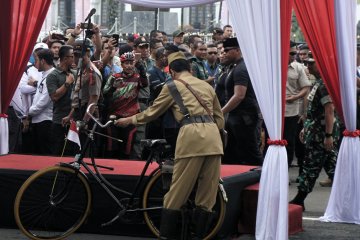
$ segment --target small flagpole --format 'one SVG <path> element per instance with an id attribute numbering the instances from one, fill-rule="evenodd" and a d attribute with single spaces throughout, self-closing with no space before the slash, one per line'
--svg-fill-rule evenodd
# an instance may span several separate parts
<path id="1" fill-rule="evenodd" d="M 59 157 L 63 157 L 66 146 L 68 138 L 67 140 L 67 136 L 66 135 L 64 145 L 61 156 Z"/>

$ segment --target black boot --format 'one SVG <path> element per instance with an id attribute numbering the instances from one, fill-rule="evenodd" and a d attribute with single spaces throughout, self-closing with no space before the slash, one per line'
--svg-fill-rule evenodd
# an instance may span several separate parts
<path id="1" fill-rule="evenodd" d="M 191 239 L 197 240 L 204 239 L 206 236 L 208 232 L 210 226 L 209 226 L 212 220 L 213 214 L 212 212 L 209 212 L 199 207 L 198 207 L 194 210 L 192 218 L 192 224 L 193 228 L 192 231 L 194 235 L 195 236 Z"/>
<path id="2" fill-rule="evenodd" d="M 165 209 L 162 209 L 161 221 L 160 230 L 160 235 L 159 239 L 164 240 L 175 240 L 179 238 L 180 234 L 181 222 L 180 218 L 182 213 L 178 210 L 174 210 L 168 209 L 163 208 Z"/>
<path id="3" fill-rule="evenodd" d="M 302 206 L 303 211 L 305 211 L 304 201 L 308 194 L 309 193 L 304 192 L 299 190 L 297 194 L 294 199 L 289 202 L 289 203 L 298 205 Z"/>

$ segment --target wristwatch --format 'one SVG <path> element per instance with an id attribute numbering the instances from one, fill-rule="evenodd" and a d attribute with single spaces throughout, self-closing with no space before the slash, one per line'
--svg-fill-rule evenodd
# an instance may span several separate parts
<path id="1" fill-rule="evenodd" d="M 325 133 L 325 138 L 329 138 L 333 136 L 333 134 L 331 133 Z"/>
<path id="2" fill-rule="evenodd" d="M 64 83 L 64 87 L 68 89 L 70 86 L 70 84 L 66 82 Z"/>

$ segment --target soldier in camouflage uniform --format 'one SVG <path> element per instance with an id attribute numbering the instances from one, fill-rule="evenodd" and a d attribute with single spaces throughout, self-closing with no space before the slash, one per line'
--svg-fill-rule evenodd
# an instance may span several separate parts
<path id="1" fill-rule="evenodd" d="M 303 165 L 303 169 L 299 176 L 298 194 L 290 203 L 301 205 L 305 211 L 304 201 L 308 193 L 311 192 L 320 173 L 323 167 L 332 181 L 334 176 L 336 161 L 338 153 L 338 143 L 340 135 L 340 130 L 339 122 L 334 112 L 334 107 L 331 99 L 323 81 L 320 79 L 320 75 L 315 63 L 314 59 L 309 59 L 308 62 L 309 72 L 314 75 L 317 79 L 308 97 L 308 106 L 306 120 L 304 124 L 304 129 L 301 131 L 300 136 L 301 140 L 305 143 L 305 155 Z"/>

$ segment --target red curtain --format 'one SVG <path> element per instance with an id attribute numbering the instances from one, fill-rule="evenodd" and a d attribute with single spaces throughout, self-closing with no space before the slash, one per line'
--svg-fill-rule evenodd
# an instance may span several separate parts
<path id="1" fill-rule="evenodd" d="M 1 91 L 0 96 L 0 113 L 5 113 L 10 102 L 17 87 L 37 39 L 48 10 L 51 0 L 6 0 L 1 2 L 0 13 L 1 18 L 0 25 L 1 32 L 0 43 L 0 64 L 0 87 Z"/>
<path id="2" fill-rule="evenodd" d="M 281 66 L 282 92 L 282 119 L 284 119 L 285 108 L 286 88 L 288 68 L 289 54 L 290 37 L 291 23 L 292 8 L 294 3 L 294 0 L 280 0 L 280 12 L 281 20 L 280 18 L 281 36 Z M 284 125 L 284 121 L 282 121 L 282 130 Z"/>
<path id="3" fill-rule="evenodd" d="M 343 116 L 341 104 L 340 87 L 339 77 L 337 63 L 338 59 L 336 49 L 335 21 L 334 10 L 334 0 L 295 0 L 295 10 L 298 21 L 307 42 L 312 52 L 317 63 L 322 77 L 332 99 L 339 116 Z"/>

